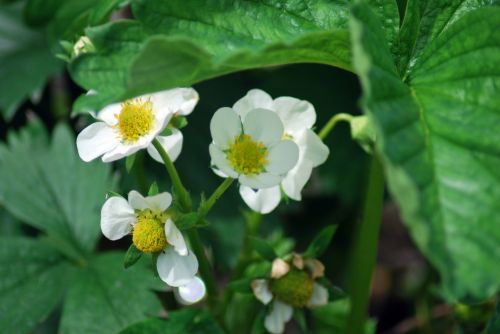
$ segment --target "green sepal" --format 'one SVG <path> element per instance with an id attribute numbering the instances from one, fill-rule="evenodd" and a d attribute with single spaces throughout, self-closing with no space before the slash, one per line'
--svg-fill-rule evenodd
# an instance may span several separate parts
<path id="1" fill-rule="evenodd" d="M 317 234 L 316 236 L 308 247 L 306 251 L 304 252 L 303 256 L 309 258 L 317 258 L 321 256 L 327 248 L 337 228 L 337 225 L 329 225 Z"/>
<path id="2" fill-rule="evenodd" d="M 59 43 L 64 51 L 70 54 L 72 53 L 74 44 L 70 42 L 65 40 L 61 40 Z"/>
<path id="3" fill-rule="evenodd" d="M 253 334 L 263 334 L 268 333 L 264 326 L 264 324 L 266 313 L 266 308 L 262 308 L 255 318 L 255 319 L 253 323 L 252 328 L 250 333 Z"/>
<path id="4" fill-rule="evenodd" d="M 111 191 L 107 191 L 106 195 L 106 199 L 110 198 L 111 197 L 122 197 L 121 194 L 118 193 L 110 190 Z"/>
<path id="5" fill-rule="evenodd" d="M 126 269 L 136 264 L 143 254 L 142 252 L 138 250 L 134 244 L 131 244 L 124 257 L 124 261 L 123 264 L 125 269 Z"/>
<path id="6" fill-rule="evenodd" d="M 161 132 L 162 133 L 159 135 L 163 136 L 169 136 L 173 134 L 173 132 L 171 128 L 167 127 Z"/>
<path id="7" fill-rule="evenodd" d="M 304 333 L 307 333 L 307 324 L 305 316 L 303 309 L 297 308 L 294 309 L 293 318 L 297 323 L 301 329 Z"/>
<path id="8" fill-rule="evenodd" d="M 126 167 L 127 173 L 131 173 L 130 172 L 134 164 L 136 158 L 136 154 L 133 154 L 126 157 L 125 165 Z"/>
<path id="9" fill-rule="evenodd" d="M 159 192 L 158 186 L 155 180 L 150 186 L 148 192 L 148 196 L 153 196 L 158 194 Z"/>
<path id="10" fill-rule="evenodd" d="M 198 213 L 194 212 L 190 212 L 192 213 L 182 214 L 178 215 L 176 219 L 175 220 L 175 225 L 176 225 L 178 229 L 183 230 L 189 229 L 198 226 L 199 217 Z"/>
<path id="11" fill-rule="evenodd" d="M 248 279 L 269 278 L 271 275 L 272 265 L 270 262 L 266 261 L 262 261 L 258 262 L 255 262 L 251 264 L 246 268 L 244 273 L 243 276 Z"/>
<path id="12" fill-rule="evenodd" d="M 315 281 L 324 287 L 327 288 L 329 294 L 328 297 L 329 301 L 333 301 L 341 299 L 347 298 L 347 293 L 343 290 L 337 286 L 334 285 L 329 279 L 325 277 L 323 277 L 316 279 L 317 280 Z"/>
<path id="13" fill-rule="evenodd" d="M 271 262 L 275 260 L 278 256 L 274 250 L 269 243 L 262 239 L 255 237 L 251 237 L 250 239 L 254 249 L 258 252 L 261 257 Z"/>
<path id="14" fill-rule="evenodd" d="M 245 278 L 241 279 L 232 281 L 227 285 L 227 289 L 228 289 L 235 292 L 246 294 L 252 294 L 251 284 L 254 279 L 252 278 Z"/>
<path id="15" fill-rule="evenodd" d="M 172 118 L 171 122 L 170 122 L 172 126 L 178 129 L 181 129 L 188 125 L 188 122 L 186 117 L 182 116 L 176 116 Z"/>
<path id="16" fill-rule="evenodd" d="M 358 116 L 354 117 L 350 120 L 351 136 L 353 140 L 357 141 L 360 146 L 368 153 L 372 153 L 376 138 L 376 134 L 375 129 L 372 122 L 368 116 L 364 115 L 365 116 Z"/>

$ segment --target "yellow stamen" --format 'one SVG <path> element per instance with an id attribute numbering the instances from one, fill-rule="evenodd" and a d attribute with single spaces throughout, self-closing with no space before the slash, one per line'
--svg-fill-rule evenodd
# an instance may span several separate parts
<path id="1" fill-rule="evenodd" d="M 132 240 L 137 249 L 146 253 L 153 253 L 161 251 L 168 245 L 165 234 L 164 225 L 166 218 L 164 215 L 156 215 L 149 210 L 145 210 L 137 213 L 137 222 L 134 226 L 132 234 Z"/>
<path id="2" fill-rule="evenodd" d="M 267 158 L 268 154 L 268 149 L 262 142 L 253 140 L 251 136 L 245 134 L 235 138 L 234 142 L 230 146 L 227 152 L 227 157 L 231 165 L 236 172 L 248 175 L 254 175 L 263 172 L 265 166 L 268 162 Z"/>
<path id="3" fill-rule="evenodd" d="M 140 137 L 145 135 L 150 132 L 154 124 L 154 119 L 152 103 L 148 100 L 144 100 L 140 98 L 135 98 L 137 99 L 128 100 L 122 103 L 121 107 L 122 107 L 120 114 L 115 116 L 118 120 L 117 126 L 121 135 L 123 140 L 130 143 L 136 142 Z"/>

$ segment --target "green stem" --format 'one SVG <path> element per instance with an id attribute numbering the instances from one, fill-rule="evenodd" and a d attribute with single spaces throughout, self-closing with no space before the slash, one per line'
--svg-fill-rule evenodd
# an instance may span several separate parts
<path id="1" fill-rule="evenodd" d="M 179 204 L 183 212 L 190 212 L 192 208 L 190 197 L 188 192 L 184 186 L 174 165 L 172 161 L 157 139 L 155 138 L 152 143 L 159 153 L 164 163 L 166 169 L 171 179 L 174 191 L 178 198 Z"/>
<path id="2" fill-rule="evenodd" d="M 351 309 L 348 324 L 348 334 L 356 334 L 363 333 L 366 319 L 370 295 L 370 285 L 376 258 L 383 200 L 384 185 L 383 170 L 376 154 L 374 154 L 370 165 L 366 194 L 363 206 L 362 221 L 358 228 L 354 242 L 352 255 L 350 263 L 349 284 L 348 288 L 351 299 Z"/>
<path id="3" fill-rule="evenodd" d="M 262 219 L 262 216 L 259 212 L 250 212 L 244 213 L 245 219 L 245 231 L 244 235 L 243 244 L 237 263 L 230 277 L 230 281 L 238 279 L 243 275 L 245 269 L 249 263 L 251 259 L 253 249 L 252 248 L 250 238 L 258 235 L 258 231 L 260 227 Z M 233 293 L 230 289 L 225 289 L 223 295 L 222 302 L 219 306 L 217 314 L 221 319 L 225 313 L 228 306 L 232 299 Z"/>
<path id="4" fill-rule="evenodd" d="M 197 229 L 192 229 L 186 230 L 190 243 L 191 247 L 199 262 L 199 271 L 207 289 L 207 302 L 210 308 L 215 307 L 217 296 L 217 289 L 213 272 L 207 257 Z M 192 211 L 192 206 L 189 194 L 184 186 L 174 165 L 170 158 L 157 139 L 153 139 L 153 144 L 159 153 L 163 160 L 167 171 L 171 179 L 174 191 L 178 199 L 181 210 L 186 213 Z M 214 204 L 216 200 L 223 192 L 219 190 L 222 186 L 221 184 L 210 198 Z M 225 181 L 223 184 L 225 188 L 224 191 L 230 185 L 230 181 Z M 227 186 L 224 183 L 229 182 Z M 208 213 L 208 209 L 205 213 Z"/>
<path id="5" fill-rule="evenodd" d="M 349 114 L 345 113 L 339 113 L 332 116 L 325 126 L 321 129 L 319 133 L 319 137 L 323 140 L 325 139 L 335 126 L 338 122 L 343 121 L 349 122 L 352 120 L 353 116 Z"/>
<path id="6" fill-rule="evenodd" d="M 146 175 L 144 169 L 144 151 L 140 151 L 136 153 L 136 155 L 134 165 L 134 170 L 136 178 L 137 183 L 139 187 L 141 193 L 145 194 L 148 192 L 148 188 L 149 188 Z"/>
<path id="7" fill-rule="evenodd" d="M 199 209 L 198 212 L 200 219 L 204 218 L 208 213 L 213 206 L 217 201 L 230 186 L 233 183 L 234 179 L 230 178 L 226 178 L 216 189 L 208 199 L 201 204 Z"/>

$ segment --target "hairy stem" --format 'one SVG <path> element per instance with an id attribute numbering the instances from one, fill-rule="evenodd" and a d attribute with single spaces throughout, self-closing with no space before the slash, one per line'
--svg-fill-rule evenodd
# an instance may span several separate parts
<path id="1" fill-rule="evenodd" d="M 374 153 L 370 166 L 367 185 L 366 195 L 364 200 L 361 224 L 358 227 L 354 242 L 350 263 L 349 282 L 348 290 L 351 298 L 351 309 L 348 324 L 348 334 L 356 334 L 363 333 L 366 319 L 370 295 L 370 285 L 376 258 L 378 244 L 378 240 L 384 189 L 384 180 L 382 167 L 376 155 Z"/>

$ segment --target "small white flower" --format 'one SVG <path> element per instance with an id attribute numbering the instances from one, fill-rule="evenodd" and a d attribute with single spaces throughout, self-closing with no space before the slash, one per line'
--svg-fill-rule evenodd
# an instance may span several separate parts
<path id="1" fill-rule="evenodd" d="M 288 197 L 298 201 L 301 200 L 301 192 L 311 175 L 313 168 L 318 166 L 325 162 L 330 150 L 312 130 L 314 124 L 316 120 L 316 113 L 312 104 L 307 101 L 289 97 L 279 97 L 273 100 L 267 93 L 261 90 L 255 89 L 250 91 L 234 104 L 233 108 L 242 118 L 253 109 L 261 108 L 275 112 L 281 120 L 284 126 L 284 136 L 296 143 L 299 149 L 298 163 L 289 171 L 281 182 L 281 188 Z M 254 190 L 252 186 L 240 185 L 240 194 L 249 207 L 260 213 L 269 213 L 277 207 L 281 198 L 280 186 L 264 189 Z"/>
<path id="2" fill-rule="evenodd" d="M 159 253 L 157 260 L 157 270 L 160 277 L 167 284 L 174 287 L 184 286 L 191 283 L 198 269 L 198 262 L 196 257 L 188 248 L 183 236 L 166 211 L 172 202 L 172 197 L 167 191 L 153 196 L 144 197 L 136 191 L 131 191 L 128 196 L 128 200 L 118 196 L 110 197 L 104 204 L 101 211 L 101 229 L 104 236 L 111 240 L 117 240 L 132 233 L 132 240 L 137 249 L 146 253 Z"/>
<path id="3" fill-rule="evenodd" d="M 111 162 L 133 154 L 141 149 L 147 148 L 148 153 L 157 161 L 162 162 L 160 155 L 150 142 L 156 137 L 171 159 L 175 160 L 181 152 L 183 139 L 182 133 L 177 129 L 172 128 L 172 134 L 168 136 L 160 136 L 161 132 L 166 128 L 172 118 L 177 115 L 185 116 L 192 112 L 199 99 L 197 92 L 191 88 L 177 88 L 139 97 L 120 103 L 112 104 L 101 110 L 96 117 L 99 121 L 90 125 L 80 132 L 76 140 L 78 152 L 81 159 L 88 162 L 102 155 L 102 162 Z"/>
<path id="4" fill-rule="evenodd" d="M 292 141 L 284 138 L 284 129 L 281 120 L 274 112 L 264 109 L 254 109 L 243 115 L 238 115 L 232 108 L 220 108 L 213 116 L 210 126 L 213 141 L 209 149 L 215 173 L 223 177 L 237 178 L 241 184 L 252 188 L 263 189 L 278 185 L 282 180 L 287 172 L 294 167 L 298 159 L 298 146 Z"/>
<path id="5" fill-rule="evenodd" d="M 276 259 L 273 263 L 273 273 L 275 267 L 280 269 L 277 277 L 274 272 L 271 278 L 267 279 L 257 279 L 253 281 L 251 286 L 256 298 L 264 304 L 267 305 L 272 302 L 270 312 L 266 315 L 264 323 L 265 327 L 270 333 L 279 334 L 284 332 L 285 324 L 291 319 L 293 312 L 293 308 L 314 307 L 324 305 L 328 303 L 329 294 L 327 289 L 314 281 L 315 277 L 309 272 L 305 270 L 297 268 L 293 263 L 288 265 L 288 267 L 284 266 L 282 259 Z"/>

